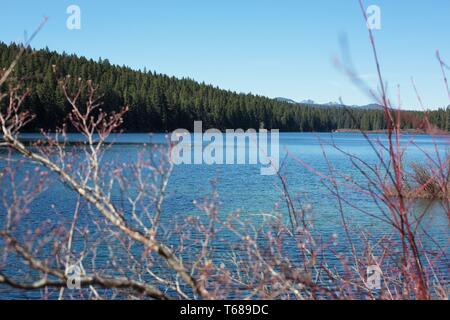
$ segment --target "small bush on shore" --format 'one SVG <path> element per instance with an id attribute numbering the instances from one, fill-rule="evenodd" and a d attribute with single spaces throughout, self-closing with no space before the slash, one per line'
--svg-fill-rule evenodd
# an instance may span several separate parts
<path id="1" fill-rule="evenodd" d="M 412 199 L 448 200 L 450 199 L 450 154 L 447 154 L 444 162 L 444 167 L 438 172 L 436 172 L 432 169 L 436 166 L 429 166 L 423 163 L 412 163 L 410 166 L 410 170 L 405 171 L 404 182 L 401 193 L 401 197 Z M 397 188 L 392 187 L 390 191 L 392 196 L 398 197 L 399 195 Z"/>

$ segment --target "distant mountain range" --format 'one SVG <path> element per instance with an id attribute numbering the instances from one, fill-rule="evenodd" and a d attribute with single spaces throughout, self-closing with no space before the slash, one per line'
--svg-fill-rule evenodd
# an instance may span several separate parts
<path id="1" fill-rule="evenodd" d="M 276 97 L 275 100 L 292 104 L 304 105 L 308 105 L 320 108 L 343 108 L 341 107 L 356 108 L 370 110 L 380 109 L 384 108 L 380 105 L 375 103 L 364 105 L 344 105 L 338 102 L 330 102 L 321 104 L 309 99 L 298 102 L 288 98 L 280 97 Z"/>

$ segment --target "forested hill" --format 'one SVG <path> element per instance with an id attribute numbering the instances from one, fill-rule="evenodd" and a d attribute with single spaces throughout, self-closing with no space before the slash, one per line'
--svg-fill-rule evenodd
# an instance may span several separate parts
<path id="1" fill-rule="evenodd" d="M 373 130 L 384 129 L 385 125 L 383 112 L 379 110 L 350 109 L 350 113 L 342 108 L 317 108 L 310 105 L 289 103 L 251 94 L 241 94 L 224 90 L 188 79 L 179 79 L 152 72 L 132 70 L 128 67 L 113 65 L 107 60 L 95 61 L 73 55 L 61 54 L 47 50 L 36 50 L 28 49 L 15 71 L 15 76 L 26 79 L 33 90 L 26 104 L 29 109 L 38 116 L 29 130 L 36 130 L 40 128 L 51 129 L 61 124 L 70 109 L 59 87 L 53 69 L 55 65 L 59 76 L 70 75 L 74 78 L 90 79 L 100 86 L 104 104 L 103 109 L 111 111 L 126 105 L 130 108 L 124 123 L 124 130 L 131 132 L 152 132 L 169 131 L 176 128 L 192 129 L 194 120 L 202 120 L 204 128 L 212 127 L 221 129 L 230 128 L 275 128 L 284 131 L 329 131 L 337 129 L 354 129 Z M 0 67 L 5 68 L 11 63 L 19 49 L 17 45 L 0 43 Z M 431 112 L 430 120 L 443 129 L 450 129 L 450 109 Z M 417 112 L 408 112 L 404 117 L 403 128 L 409 128 L 417 126 L 424 114 Z"/>

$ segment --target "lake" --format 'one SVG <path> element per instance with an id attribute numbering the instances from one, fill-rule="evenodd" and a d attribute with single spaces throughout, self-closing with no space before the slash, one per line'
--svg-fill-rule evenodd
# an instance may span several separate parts
<path id="1" fill-rule="evenodd" d="M 335 196 L 324 187 L 320 173 L 327 175 L 329 170 L 324 152 L 337 175 L 364 183 L 365 179 L 351 163 L 346 155 L 328 143 L 332 142 L 344 151 L 359 157 L 371 165 L 379 162 L 372 147 L 361 134 L 353 133 L 280 133 L 280 157 L 286 160 L 280 171 L 286 178 L 288 188 L 299 208 L 307 208 L 315 233 L 324 239 L 334 237 L 342 241 L 345 237 L 338 202 Z M 162 224 L 168 229 L 175 223 L 190 215 L 201 215 L 200 210 L 195 206 L 194 201 L 200 202 L 206 197 L 211 197 L 213 184 L 218 194 L 220 213 L 223 217 L 230 212 L 240 211 L 242 216 L 257 222 L 265 216 L 281 212 L 288 224 L 287 212 L 278 176 L 261 176 L 259 165 L 183 165 L 175 165 L 168 185 L 167 196 L 163 206 Z M 379 205 L 369 196 L 343 188 L 342 193 L 350 203 L 343 204 L 343 210 L 353 230 L 368 230 L 375 241 L 381 237 L 392 232 L 392 227 L 376 218 L 381 216 Z M 71 218 L 76 199 L 72 192 L 56 183 L 34 200 L 25 223 L 25 229 L 32 229 L 46 219 L 55 219 L 55 211 L 57 216 Z M 115 144 L 104 153 L 105 161 L 114 159 L 119 163 L 135 162 L 140 151 L 148 149 L 154 145 L 167 146 L 167 137 L 163 134 L 125 134 L 114 136 Z M 450 150 L 449 137 L 436 138 L 426 135 L 403 135 L 401 141 L 402 146 L 407 147 L 404 159 L 405 165 L 415 162 L 426 162 L 425 152 L 435 158 L 437 152 L 442 156 Z M 446 211 L 440 202 L 415 201 L 411 210 L 413 215 L 429 205 L 431 209 L 422 223 L 427 226 L 427 231 L 434 240 L 428 245 L 433 246 L 440 245 L 448 255 L 449 233 L 449 225 Z M 5 292 L 4 288 L 0 293 L 0 297 L 22 297 L 23 293 Z M 382 134 L 371 134 L 371 139 L 386 143 L 386 136 Z M 448 280 L 448 260 L 441 268 Z M 36 134 L 24 134 L 23 139 L 36 139 Z M 69 140 L 76 141 L 81 138 L 78 134 L 69 135 Z M 354 207 L 369 212 L 375 216 L 364 215 Z M 120 203 L 120 195 L 112 195 L 113 201 Z M 351 236 L 358 242 L 358 232 Z M 6 163 L 0 159 L 0 169 Z M 5 218 L 2 212 L 0 219 Z M 27 170 L 25 166 L 19 170 Z"/>

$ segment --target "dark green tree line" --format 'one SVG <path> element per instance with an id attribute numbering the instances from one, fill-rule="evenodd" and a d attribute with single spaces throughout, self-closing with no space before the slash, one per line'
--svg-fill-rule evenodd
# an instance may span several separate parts
<path id="1" fill-rule="evenodd" d="M 137 71 L 125 66 L 112 65 L 106 58 L 96 61 L 75 55 L 61 54 L 47 50 L 33 50 L 29 48 L 13 74 L 18 78 L 23 78 L 32 89 L 26 105 L 38 117 L 27 130 L 52 129 L 61 124 L 70 110 L 56 79 L 70 74 L 72 79 L 90 79 L 99 86 L 99 90 L 103 97 L 103 109 L 110 111 L 117 110 L 126 104 L 130 110 L 125 117 L 124 130 L 131 132 L 155 132 L 168 131 L 178 128 L 192 129 L 194 120 L 202 120 L 204 128 L 258 128 L 262 126 L 269 129 L 275 128 L 284 131 L 329 131 L 339 129 L 352 129 L 375 130 L 385 129 L 386 123 L 383 111 L 353 108 L 347 109 L 336 107 L 320 107 L 302 104 L 292 104 L 261 96 L 249 94 L 239 94 L 185 78 L 179 79 L 154 72 Z M 429 112 L 429 121 L 443 129 L 450 130 L 450 108 Z M 0 43 L 0 67 L 3 68 L 9 65 L 19 50 L 17 45 Z M 403 112 L 402 117 L 402 127 L 406 129 L 417 127 L 425 115 L 420 112 Z"/>

